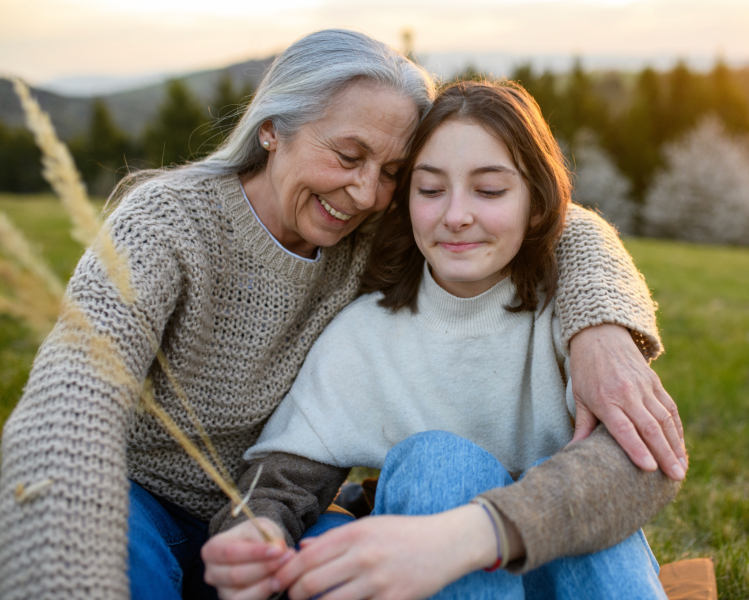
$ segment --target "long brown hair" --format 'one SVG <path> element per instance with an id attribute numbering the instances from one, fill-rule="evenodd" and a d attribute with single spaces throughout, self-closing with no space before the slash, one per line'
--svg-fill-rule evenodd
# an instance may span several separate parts
<path id="1" fill-rule="evenodd" d="M 570 176 L 563 155 L 534 99 L 518 84 L 504 80 L 499 82 L 462 82 L 449 86 L 440 93 L 430 111 L 417 129 L 389 211 L 382 218 L 377 228 L 368 264 L 362 276 L 361 293 L 381 291 L 384 295 L 379 304 L 396 311 L 408 306 L 415 313 L 424 260 L 414 239 L 408 204 L 412 170 L 419 153 L 439 126 L 450 120 L 469 120 L 480 125 L 504 143 L 530 191 L 530 211 L 534 224 L 529 224 L 519 251 L 506 268 L 516 289 L 516 304 L 506 309 L 513 311 L 534 311 L 538 304 L 538 289 L 545 290 L 545 309 L 556 290 L 558 274 L 555 247 L 562 232 L 571 192 Z"/>

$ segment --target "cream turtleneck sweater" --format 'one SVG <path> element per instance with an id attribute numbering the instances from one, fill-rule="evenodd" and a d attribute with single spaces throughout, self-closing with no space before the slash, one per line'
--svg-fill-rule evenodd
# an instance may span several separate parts
<path id="1" fill-rule="evenodd" d="M 363 466 L 381 468 L 388 451 L 399 442 L 421 431 L 447 430 L 470 440 L 494 455 L 510 472 L 521 473 L 537 460 L 557 452 L 572 439 L 575 406 L 565 362 L 568 354 L 562 345 L 554 297 L 545 310 L 528 311 L 513 313 L 504 308 L 514 303 L 515 289 L 508 277 L 478 297 L 456 298 L 437 285 L 425 265 L 416 315 L 405 309 L 395 313 L 378 305 L 379 293 L 363 296 L 343 310 L 317 340 L 287 396 L 273 414 L 256 444 L 247 451 L 245 459 L 254 460 L 273 452 L 285 452 L 339 467 Z"/>

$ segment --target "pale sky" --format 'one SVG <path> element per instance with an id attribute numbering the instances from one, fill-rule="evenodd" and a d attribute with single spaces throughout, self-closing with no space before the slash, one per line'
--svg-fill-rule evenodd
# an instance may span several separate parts
<path id="1" fill-rule="evenodd" d="M 95 75 L 118 76 L 151 73 L 174 73 L 221 66 L 274 53 L 308 32 L 329 27 L 351 27 L 399 47 L 403 28 L 413 30 L 416 55 L 451 51 L 507 53 L 513 55 L 607 55 L 619 57 L 725 57 L 734 62 L 749 64 L 749 0 L 374 0 L 367 2 L 347 0 L 21 0 L 0 0 L 0 75 L 20 75 L 35 84 L 66 76 Z"/>

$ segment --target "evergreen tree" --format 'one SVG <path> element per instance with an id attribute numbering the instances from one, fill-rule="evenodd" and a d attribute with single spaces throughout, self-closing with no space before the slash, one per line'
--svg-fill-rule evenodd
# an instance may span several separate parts
<path id="1" fill-rule="evenodd" d="M 10 128 L 0 123 L 0 191 L 18 193 L 29 193 L 45 191 L 49 189 L 41 174 L 41 154 L 35 143 L 32 134 L 23 128 Z"/>
<path id="2" fill-rule="evenodd" d="M 90 192 L 96 195 L 107 195 L 126 171 L 125 167 L 129 156 L 132 157 L 134 150 L 133 145 L 125 132 L 121 130 L 114 124 L 105 101 L 99 98 L 93 102 L 90 124 L 86 135 L 72 140 L 69 145 L 81 173 L 89 188 Z"/>
<path id="3" fill-rule="evenodd" d="M 641 202 L 654 173 L 661 163 L 660 148 L 664 141 L 666 133 L 665 118 L 666 107 L 660 76 L 651 68 L 646 68 L 639 74 L 629 108 L 621 115 L 613 121 L 602 140 L 604 148 L 614 157 L 619 168 L 632 182 L 632 197 L 637 202 Z M 636 220 L 632 227 L 635 232 L 639 231 L 639 224 Z"/>
<path id="4" fill-rule="evenodd" d="M 463 70 L 454 76 L 453 81 L 457 82 L 460 81 L 480 81 L 484 79 L 485 75 L 481 72 L 476 69 L 473 65 L 469 63 Z"/>
<path id="5" fill-rule="evenodd" d="M 555 119 L 553 118 L 559 109 L 560 99 L 556 91 L 557 85 L 557 78 L 551 71 L 547 70 L 539 77 L 536 76 L 530 63 L 525 63 L 516 67 L 511 75 L 511 79 L 520 83 L 534 98 L 538 104 L 545 119 L 550 125 L 552 131 L 556 135 Z"/>
<path id="6" fill-rule="evenodd" d="M 201 148 L 201 132 L 205 131 L 207 116 L 194 96 L 181 80 L 172 80 L 167 86 L 167 97 L 159 109 L 156 119 L 147 128 L 144 138 L 145 155 L 152 166 L 158 167 L 182 163 L 195 158 L 198 153 L 205 150 Z"/>
<path id="7" fill-rule="evenodd" d="M 226 138 L 240 120 L 255 91 L 249 80 L 241 90 L 236 89 L 231 74 L 227 70 L 217 82 L 215 94 L 210 106 L 210 112 L 213 122 L 210 130 L 206 132 L 208 138 L 204 145 L 208 149 L 214 149 Z"/>
<path id="8" fill-rule="evenodd" d="M 715 112 L 722 120 L 728 130 L 732 132 L 749 132 L 749 99 L 731 71 L 723 60 L 719 60 L 708 77 L 709 87 L 711 95 L 711 111 Z"/>
<path id="9" fill-rule="evenodd" d="M 575 61 L 564 91 L 560 98 L 558 117 L 553 119 L 557 136 L 567 140 L 572 140 L 580 129 L 589 129 L 593 131 L 602 131 L 607 125 L 607 112 L 606 107 L 602 100 L 596 93 L 589 75 L 585 72 L 579 59 Z"/>
<path id="10" fill-rule="evenodd" d="M 702 115 L 709 111 L 708 96 L 703 79 L 691 71 L 684 62 L 679 62 L 666 76 L 667 89 L 666 104 L 667 110 L 663 113 L 664 133 L 664 141 L 669 141 L 681 136 L 687 131 L 693 129 Z"/>

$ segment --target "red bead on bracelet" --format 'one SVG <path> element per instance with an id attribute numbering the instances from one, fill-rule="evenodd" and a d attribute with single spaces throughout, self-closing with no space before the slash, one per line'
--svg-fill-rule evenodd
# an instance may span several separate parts
<path id="1" fill-rule="evenodd" d="M 498 557 L 494 564 L 489 567 L 484 568 L 483 570 L 487 572 L 493 572 L 501 568 L 503 562 L 503 558 L 502 557 Z"/>

